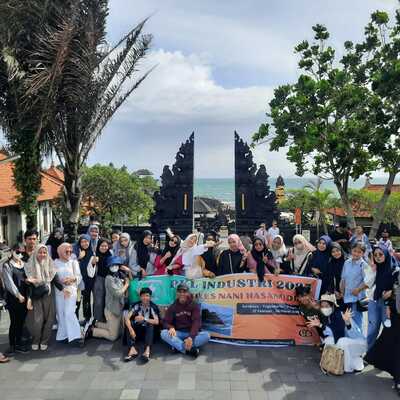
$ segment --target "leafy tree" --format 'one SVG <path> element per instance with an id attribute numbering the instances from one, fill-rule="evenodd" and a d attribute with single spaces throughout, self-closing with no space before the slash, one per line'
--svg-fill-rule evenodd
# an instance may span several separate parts
<path id="1" fill-rule="evenodd" d="M 37 38 L 40 33 L 46 32 L 50 36 L 56 33 L 58 8 L 69 2 L 61 0 L 48 1 L 36 0 L 3 0 L 0 4 L 0 127 L 4 132 L 10 152 L 18 156 L 14 162 L 14 179 L 16 187 L 21 194 L 18 200 L 21 210 L 27 214 L 28 227 L 32 227 L 36 220 L 37 197 L 40 193 L 41 185 L 40 169 L 43 151 L 46 151 L 45 140 L 47 128 L 43 112 L 46 108 L 43 99 L 37 98 L 29 91 L 28 77 L 36 66 L 35 54 L 40 49 L 41 43 Z M 59 32 L 66 32 L 67 26 L 59 27 Z M 60 62 L 61 70 L 64 63 Z"/>
<path id="2" fill-rule="evenodd" d="M 274 97 L 269 104 L 270 112 L 266 114 L 269 120 L 260 126 L 259 131 L 253 135 L 253 143 L 270 142 L 270 150 L 277 151 L 283 147 L 290 146 L 286 157 L 296 165 L 296 173 L 301 177 L 306 171 L 332 179 L 338 190 L 343 206 L 346 210 L 349 225 L 355 227 L 355 222 L 349 197 L 349 178 L 355 179 L 376 168 L 377 162 L 368 151 L 376 122 L 380 115 L 380 99 L 358 77 L 362 64 L 360 59 L 347 57 L 353 52 L 345 43 L 345 53 L 342 59 L 336 60 L 334 49 L 328 45 L 329 33 L 323 25 L 317 25 L 313 27 L 315 41 L 311 44 L 307 41 L 301 42 L 294 50 L 301 56 L 299 67 L 302 72 L 296 83 L 280 86 L 275 90 Z"/>
<path id="3" fill-rule="evenodd" d="M 153 176 L 154 174 L 150 170 L 146 169 L 140 169 L 136 171 L 133 173 L 139 176 Z"/>
<path id="4" fill-rule="evenodd" d="M 50 128 L 46 137 L 48 146 L 56 152 L 62 165 L 65 178 L 65 203 L 70 215 L 68 230 L 72 237 L 76 236 L 82 197 L 82 171 L 90 152 L 107 124 L 119 108 L 148 75 L 149 71 L 137 77 L 139 65 L 148 52 L 153 36 L 142 33 L 146 20 L 136 26 L 114 46 L 109 46 L 106 40 L 106 21 L 108 13 L 108 0 L 81 0 L 68 2 L 64 7 L 59 30 L 56 34 L 49 36 L 46 30 L 35 39 L 41 43 L 35 54 L 36 63 L 28 79 L 30 89 L 35 98 L 43 99 L 42 103 L 49 105 L 44 118 Z"/>
<path id="5" fill-rule="evenodd" d="M 378 11 L 372 14 L 371 19 L 365 30 L 365 41 L 361 45 L 355 46 L 354 51 L 356 58 L 363 56 L 366 61 L 364 79 L 371 87 L 374 93 L 381 99 L 382 107 L 382 114 L 377 123 L 374 139 L 369 146 L 370 150 L 377 158 L 379 162 L 379 167 L 389 175 L 383 192 L 374 209 L 373 215 L 374 217 L 370 233 L 370 238 L 375 237 L 381 223 L 385 216 L 386 205 L 389 200 L 393 184 L 400 171 L 400 112 L 399 108 L 400 96 L 400 10 L 396 10 L 394 26 L 389 26 L 389 17 L 386 12 Z"/>
<path id="6" fill-rule="evenodd" d="M 146 192 L 147 188 L 145 183 L 122 168 L 118 168 L 96 164 L 94 167 L 85 167 L 82 178 L 83 198 L 82 210 L 101 217 L 105 225 L 117 224 L 122 222 L 130 224 L 135 224 L 143 222 L 147 222 L 154 205 L 152 195 Z"/>

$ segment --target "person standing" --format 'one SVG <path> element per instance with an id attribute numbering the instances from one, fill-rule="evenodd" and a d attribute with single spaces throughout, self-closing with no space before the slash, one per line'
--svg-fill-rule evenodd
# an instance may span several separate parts
<path id="1" fill-rule="evenodd" d="M 23 253 L 22 261 L 25 263 L 29 260 L 30 256 L 33 254 L 36 247 L 37 242 L 38 238 L 38 232 L 34 229 L 30 230 L 27 230 L 24 234 L 24 239 L 25 245 Z"/>
<path id="2" fill-rule="evenodd" d="M 27 294 L 26 275 L 24 269 L 24 264 L 22 260 L 23 252 L 19 245 L 15 245 L 12 249 L 11 257 L 3 264 L 3 276 L 6 293 L 6 307 L 9 313 L 10 322 L 9 333 L 9 348 L 6 352 L 7 356 L 11 356 L 16 352 L 21 353 L 25 353 L 29 350 L 22 344 L 23 333 L 23 329 L 27 313 L 26 302 Z"/>
<path id="3" fill-rule="evenodd" d="M 392 242 L 389 237 L 389 232 L 386 230 L 384 230 L 381 235 L 381 237 L 378 243 L 378 245 L 382 245 L 386 247 L 390 254 L 391 256 L 394 252 L 394 250 Z"/>
<path id="4" fill-rule="evenodd" d="M 270 237 L 266 228 L 266 224 L 265 223 L 261 223 L 259 227 L 255 232 L 254 236 L 256 237 L 263 238 L 265 244 L 269 245 L 270 241 Z"/>
<path id="5" fill-rule="evenodd" d="M 98 247 L 99 242 L 100 238 L 100 233 L 99 226 L 95 224 L 93 224 L 89 226 L 87 233 L 90 237 L 90 246 L 92 250 L 93 253 L 95 254 Z"/>
<path id="6" fill-rule="evenodd" d="M 24 267 L 27 278 L 29 284 L 27 292 L 28 299 L 27 304 L 28 313 L 27 318 L 27 326 L 32 336 L 32 350 L 36 351 L 40 348 L 43 351 L 47 350 L 53 323 L 55 318 L 54 295 L 53 285 L 67 297 L 69 296 L 69 292 L 64 288 L 57 275 L 54 263 L 49 254 L 47 247 L 43 244 L 39 244 Z"/>
<path id="7" fill-rule="evenodd" d="M 228 236 L 228 241 L 229 249 L 222 251 L 218 260 L 218 269 L 216 274 L 217 276 L 229 274 L 242 273 L 247 271 L 246 266 L 247 252 L 237 234 L 232 234 Z"/>
<path id="8" fill-rule="evenodd" d="M 247 259 L 247 266 L 249 271 L 256 274 L 260 282 L 264 281 L 264 275 L 268 273 L 272 273 L 269 269 L 274 270 L 273 259 L 272 254 L 266 246 L 263 237 L 255 237 L 253 241 L 252 249 L 249 253 Z"/>
<path id="9" fill-rule="evenodd" d="M 165 247 L 161 253 L 161 254 L 156 257 L 155 262 L 155 271 L 154 275 L 167 275 L 167 267 L 171 262 L 180 248 L 181 241 L 180 236 L 174 235 L 170 237 L 169 236 L 169 240 Z"/>
<path id="10" fill-rule="evenodd" d="M 367 235 L 365 234 L 362 226 L 356 226 L 355 231 L 353 235 L 350 240 L 350 243 L 351 247 L 355 245 L 355 243 L 360 242 L 364 244 L 365 248 L 364 257 L 363 255 L 364 260 L 368 262 L 369 255 L 372 251 L 372 247 L 369 240 Z"/>
<path id="11" fill-rule="evenodd" d="M 127 333 L 128 354 L 123 361 L 128 362 L 137 357 L 138 353 L 135 345 L 138 339 L 144 339 L 144 350 L 142 355 L 142 359 L 145 363 L 149 361 L 151 348 L 154 340 L 154 331 L 160 322 L 160 313 L 158 308 L 151 300 L 152 292 L 150 288 L 142 288 L 140 291 L 140 301 L 132 305 L 131 307 L 125 316 L 125 325 Z"/>
<path id="12" fill-rule="evenodd" d="M 289 252 L 288 257 L 291 267 L 291 272 L 296 275 L 309 276 L 311 270 L 310 261 L 312 258 L 312 256 L 316 249 L 304 236 L 300 234 L 296 234 L 293 238 L 293 249 Z"/>
<path id="13" fill-rule="evenodd" d="M 58 277 L 64 286 L 64 290 L 55 289 L 56 311 L 58 326 L 56 338 L 57 341 L 61 341 L 68 340 L 68 342 L 72 342 L 81 339 L 81 332 L 79 322 L 75 312 L 77 299 L 78 287 L 82 279 L 78 261 L 71 258 L 72 252 L 73 252 L 72 247 L 69 243 L 63 243 L 57 248 L 58 258 L 55 262 L 55 269 Z"/>
<path id="14" fill-rule="evenodd" d="M 365 268 L 368 266 L 363 257 L 366 249 L 365 245 L 361 242 L 357 242 L 352 246 L 351 257 L 344 262 L 340 286 L 343 299 L 346 308 L 350 308 L 353 314 L 353 320 L 362 330 L 362 326 L 363 315 L 359 308 L 359 301 L 366 297 L 365 290 L 369 287 L 364 283 L 365 277 Z"/>
<path id="15" fill-rule="evenodd" d="M 317 249 L 314 254 L 310 262 L 311 270 L 312 275 L 317 278 L 321 280 L 321 288 L 320 293 L 324 294 L 332 288 L 332 283 L 333 275 L 329 269 L 329 262 L 331 255 L 331 247 L 332 239 L 327 235 L 322 235 L 317 244 Z"/>
<path id="16" fill-rule="evenodd" d="M 206 332 L 201 330 L 201 319 L 200 306 L 194 302 L 188 287 L 185 283 L 180 283 L 177 287 L 177 300 L 167 309 L 164 321 L 165 328 L 161 332 L 161 336 L 162 340 L 178 351 L 184 354 L 188 354 L 196 358 L 199 353 L 199 348 L 209 342 L 211 336 Z"/>
<path id="17" fill-rule="evenodd" d="M 278 224 L 276 220 L 274 220 L 272 221 L 272 225 L 268 230 L 268 235 L 270 239 L 270 241 L 273 241 L 276 236 L 280 235 L 280 230 L 278 226 Z"/>
<path id="18" fill-rule="evenodd" d="M 60 245 L 64 242 L 64 236 L 63 229 L 61 228 L 56 228 L 50 235 L 47 241 L 46 242 L 46 246 L 48 246 L 49 252 L 49 253 L 54 261 L 58 258 L 58 254 L 57 250 Z"/>

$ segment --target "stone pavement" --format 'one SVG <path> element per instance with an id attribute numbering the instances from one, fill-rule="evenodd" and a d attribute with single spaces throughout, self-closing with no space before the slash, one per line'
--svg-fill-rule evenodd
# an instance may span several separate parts
<path id="1" fill-rule="evenodd" d="M 25 355 L 18 355 L 8 364 L 0 365 L 0 400 L 43 400 L 47 399 L 84 400 L 134 400 L 180 399 L 223 400 L 327 400 L 374 399 L 388 400 L 398 398 L 391 389 L 391 380 L 388 375 L 368 367 L 359 375 L 350 374 L 340 377 L 327 377 L 322 374 L 318 365 L 319 353 L 316 348 L 309 347 L 267 348 L 238 347 L 213 343 L 208 345 L 196 360 L 170 353 L 165 346 L 158 344 L 154 347 L 152 360 L 146 366 L 134 361 L 128 364 L 121 362 L 122 352 L 121 344 L 92 339 L 84 349 L 53 343 L 47 352 L 36 352 Z M 3 317 L 0 326 L 0 350 L 5 350 L 7 339 L 6 332 L 8 320 L 2 312 Z"/>

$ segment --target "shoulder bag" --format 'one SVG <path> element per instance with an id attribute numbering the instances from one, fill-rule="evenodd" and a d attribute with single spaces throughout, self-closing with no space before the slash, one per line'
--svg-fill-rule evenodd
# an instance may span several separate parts
<path id="1" fill-rule="evenodd" d="M 344 374 L 344 351 L 336 346 L 334 345 L 325 345 L 321 358 L 320 363 L 320 368 L 324 374 L 329 375 L 329 374 L 339 376 Z"/>

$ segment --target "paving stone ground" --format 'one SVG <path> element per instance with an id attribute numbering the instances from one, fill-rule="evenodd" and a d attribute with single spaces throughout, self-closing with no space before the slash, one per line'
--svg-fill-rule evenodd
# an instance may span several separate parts
<path id="1" fill-rule="evenodd" d="M 18 355 L 8 364 L 0 365 L 0 400 L 11 400 L 138 400 L 198 399 L 205 400 L 365 400 L 388 400 L 398 398 L 391 389 L 391 380 L 389 376 L 368 366 L 361 374 L 347 374 L 341 377 L 323 376 L 318 365 L 320 353 L 313 347 L 262 348 L 240 347 L 210 343 L 196 360 L 170 353 L 166 347 L 159 343 L 155 345 L 151 361 L 146 366 L 134 361 L 127 364 L 122 361 L 122 348 L 120 343 L 111 344 L 101 340 L 93 339 L 82 349 L 52 342 L 48 352 L 36 352 L 25 355 Z M 7 314 L 3 313 L 0 325 L 0 351 L 7 347 Z"/>

